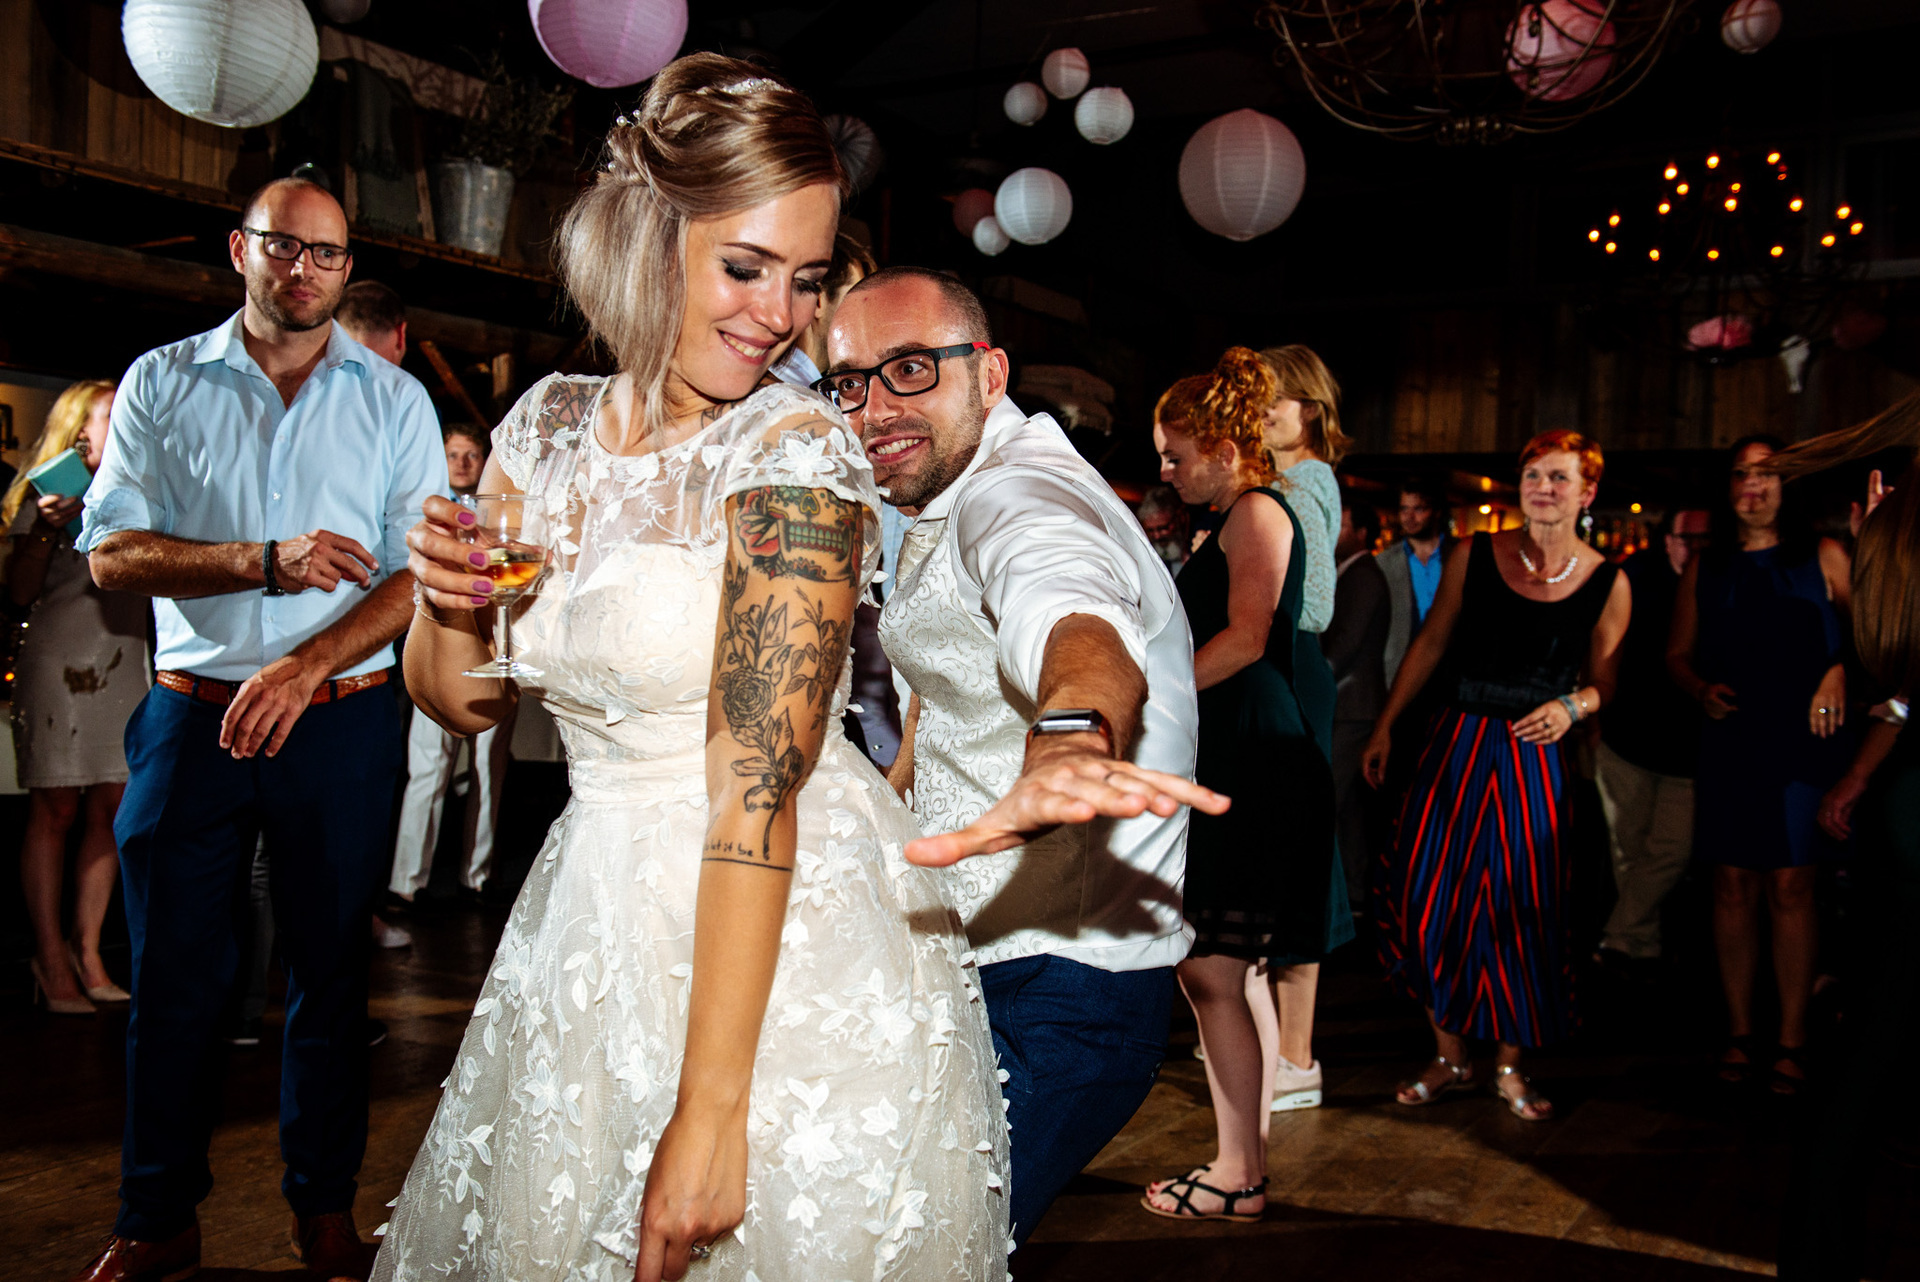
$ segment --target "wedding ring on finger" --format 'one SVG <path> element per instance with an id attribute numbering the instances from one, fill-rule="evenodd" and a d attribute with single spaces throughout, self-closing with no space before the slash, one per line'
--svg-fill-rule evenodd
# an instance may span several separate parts
<path id="1" fill-rule="evenodd" d="M 690 1259 L 694 1261 L 703 1261 L 709 1259 L 712 1253 L 711 1245 L 696 1242 L 689 1245 Z"/>

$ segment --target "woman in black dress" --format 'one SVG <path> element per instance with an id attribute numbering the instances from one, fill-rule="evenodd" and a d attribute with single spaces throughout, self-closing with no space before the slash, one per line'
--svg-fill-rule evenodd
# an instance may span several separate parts
<path id="1" fill-rule="evenodd" d="M 1184 913 L 1197 934 L 1192 953 L 1177 971 L 1200 1025 L 1217 1125 L 1218 1153 L 1213 1163 L 1150 1187 L 1142 1203 L 1153 1213 L 1176 1218 L 1255 1220 L 1265 1208 L 1265 1146 L 1260 1136 L 1270 1084 L 1248 999 L 1247 976 L 1255 964 L 1277 958 L 1320 955 L 1326 944 L 1334 846 L 1331 769 L 1312 726 L 1331 720 L 1331 676 L 1316 685 L 1295 681 L 1304 561 L 1301 526 L 1283 497 L 1265 488 L 1274 477 L 1262 440 L 1264 412 L 1275 396 L 1273 373 L 1253 351 L 1236 347 L 1227 351 L 1212 374 L 1183 380 L 1161 398 L 1154 436 L 1163 476 L 1188 503 L 1204 503 L 1225 514 L 1219 530 L 1186 564 L 1177 582 L 1194 636 L 1199 709 L 1198 781 L 1250 801 L 1218 817 L 1194 813 L 1189 831 Z M 1302 703 L 1306 689 L 1322 691 L 1324 716 Z M 1276 844 L 1274 815 L 1285 817 L 1284 835 Z"/>
<path id="2" fill-rule="evenodd" d="M 1611 698 L 1630 611 L 1629 582 L 1576 534 L 1576 522 L 1595 497 L 1604 462 L 1598 447 L 1577 432 L 1551 431 L 1536 437 L 1521 453 L 1520 497 L 1525 524 L 1520 530 L 1475 536 L 1448 553 L 1433 610 L 1408 651 L 1364 755 L 1364 772 L 1375 788 L 1384 783 L 1393 723 L 1435 673 L 1447 706 L 1434 717 L 1403 810 L 1392 854 L 1377 870 L 1373 900 L 1382 958 L 1394 987 L 1426 1007 L 1436 1038 L 1436 1058 L 1395 1096 L 1401 1104 L 1422 1105 L 1477 1080 L 1468 1056 L 1468 1037 L 1498 1042 L 1494 1085 L 1514 1115 L 1530 1122 L 1548 1119 L 1553 1109 L 1519 1071 L 1522 1049 L 1563 1039 L 1574 1027 L 1571 947 L 1564 903 L 1572 867 L 1563 846 L 1566 768 L 1560 744 L 1569 730 Z"/>

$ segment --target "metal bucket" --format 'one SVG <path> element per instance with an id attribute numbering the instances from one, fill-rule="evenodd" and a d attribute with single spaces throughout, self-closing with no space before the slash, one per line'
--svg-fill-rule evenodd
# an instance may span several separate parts
<path id="1" fill-rule="evenodd" d="M 511 171 L 472 160 L 457 159 L 436 162 L 430 165 L 434 203 L 435 232 L 440 243 L 492 256 L 498 256 L 505 235 L 515 180 Z"/>

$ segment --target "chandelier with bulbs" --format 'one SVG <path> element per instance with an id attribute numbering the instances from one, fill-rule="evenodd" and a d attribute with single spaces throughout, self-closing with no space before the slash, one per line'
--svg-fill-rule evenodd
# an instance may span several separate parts
<path id="1" fill-rule="evenodd" d="M 1280 39 L 1275 61 L 1298 71 L 1307 90 L 1328 113 L 1348 125 L 1392 138 L 1459 143 L 1495 143 L 1523 134 L 1558 131 L 1612 105 L 1641 83 L 1668 46 L 1694 0 L 1415 0 L 1264 0 L 1257 20 Z"/>
<path id="2" fill-rule="evenodd" d="M 1866 254 L 1865 220 L 1845 198 L 1819 205 L 1801 190 L 1798 168 L 1780 148 L 1743 153 L 1723 148 L 1694 159 L 1671 158 L 1660 168 L 1659 179 L 1628 200 L 1607 202 L 1581 233 L 1621 287 L 1663 295 L 1677 306 L 1685 323 L 1685 348 L 1714 363 L 1751 355 L 1787 354 L 1829 329 L 1848 288 L 1858 279 Z"/>

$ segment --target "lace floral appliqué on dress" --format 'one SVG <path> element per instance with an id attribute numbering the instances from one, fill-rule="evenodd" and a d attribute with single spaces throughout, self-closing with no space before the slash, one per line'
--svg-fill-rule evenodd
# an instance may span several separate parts
<path id="1" fill-rule="evenodd" d="M 513 625 L 517 649 L 546 675 L 536 694 L 554 714 L 567 747 L 572 793 L 516 902 L 431 1126 L 385 1233 L 374 1279 L 623 1282 L 633 1276 L 638 1212 L 653 1149 L 672 1113 L 686 1037 L 696 891 L 706 819 L 706 708 L 725 551 L 723 508 L 729 495 L 770 484 L 830 489 L 868 509 L 863 576 L 871 576 L 879 501 L 864 454 L 835 411 L 795 388 L 766 388 L 687 441 L 652 454 L 615 457 L 594 438 L 603 380 L 553 377 L 532 389 L 494 435 L 504 470 L 556 523 L 559 564 Z M 799 794 L 796 870 L 751 1091 L 747 1218 L 697 1269 L 702 1282 L 1005 1278 L 1007 1137 L 973 958 L 937 876 L 903 862 L 915 823 L 868 761 L 840 735 L 851 666 L 840 675 L 817 768 Z"/>

